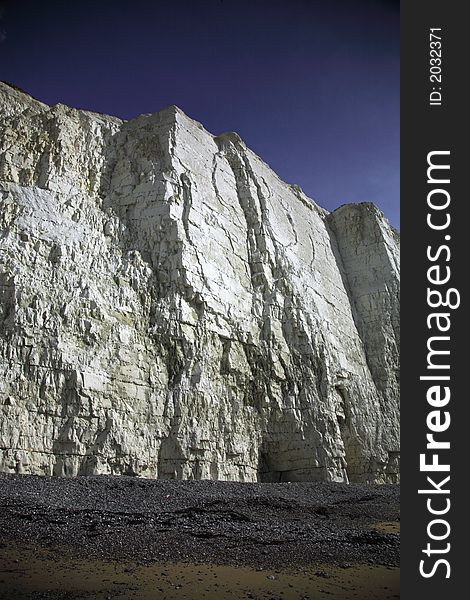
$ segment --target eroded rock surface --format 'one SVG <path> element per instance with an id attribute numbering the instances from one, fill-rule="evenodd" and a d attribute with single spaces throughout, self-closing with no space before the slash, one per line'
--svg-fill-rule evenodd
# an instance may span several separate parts
<path id="1" fill-rule="evenodd" d="M 286 184 L 232 132 L 215 137 L 175 107 L 126 121 L 57 104 L 52 108 L 5 84 L 0 84 L 0 470 L 7 472 L 66 475 L 87 474 L 133 474 L 146 477 L 274 481 L 307 480 L 397 481 L 399 456 L 398 319 L 399 261 L 398 236 L 373 204 L 346 205 L 331 213 L 317 206 L 298 187 Z"/>

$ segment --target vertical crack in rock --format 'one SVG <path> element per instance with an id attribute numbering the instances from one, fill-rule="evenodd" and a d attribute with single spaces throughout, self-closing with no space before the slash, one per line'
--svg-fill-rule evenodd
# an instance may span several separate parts
<path id="1" fill-rule="evenodd" d="M 190 179 L 186 173 L 183 173 L 181 176 L 183 203 L 184 206 L 182 214 L 183 225 L 185 230 L 186 236 L 189 242 L 191 242 L 191 239 L 189 229 L 189 214 L 191 209 L 192 203 L 191 183 Z"/>
<path id="2" fill-rule="evenodd" d="M 148 477 L 280 481 L 309 480 L 396 481 L 399 475 L 398 300 L 398 237 L 373 205 L 347 205 L 330 214 L 305 196 L 298 186 L 286 185 L 234 133 L 214 137 L 175 106 L 127 121 L 59 105 L 52 108 L 5 84 L 0 84 L 0 377 L 0 470 L 10 472 L 65 475 L 109 473 Z"/>

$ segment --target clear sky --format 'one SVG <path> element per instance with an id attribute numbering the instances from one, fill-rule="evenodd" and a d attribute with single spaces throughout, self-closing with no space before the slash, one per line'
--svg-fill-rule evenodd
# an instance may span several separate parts
<path id="1" fill-rule="evenodd" d="M 399 0 L 93 0 L 70 1 L 0 0 L 0 79 L 16 84 L 47 104 L 61 103 L 119 116 L 126 119 L 175 104 L 215 134 L 233 130 L 288 183 L 298 183 L 309 196 L 329 210 L 348 202 L 372 201 L 380 206 L 393 225 L 399 226 Z"/>

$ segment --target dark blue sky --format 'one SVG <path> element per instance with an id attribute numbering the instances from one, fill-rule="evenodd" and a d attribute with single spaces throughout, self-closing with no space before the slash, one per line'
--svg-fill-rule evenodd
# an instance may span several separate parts
<path id="1" fill-rule="evenodd" d="M 48 104 L 59 102 L 128 118 L 176 104 L 215 134 L 230 130 L 236 132 L 287 182 L 298 184 L 321 205 L 330 210 L 346 202 L 371 201 L 377 203 L 396 227 L 399 222 L 399 7 L 395 0 L 268 0 L 74 1 L 6 0 L 0 24 L 0 79 L 12 82 Z"/>

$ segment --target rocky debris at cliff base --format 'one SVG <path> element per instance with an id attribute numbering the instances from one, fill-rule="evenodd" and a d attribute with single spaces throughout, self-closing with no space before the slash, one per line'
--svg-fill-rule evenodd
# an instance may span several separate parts
<path id="1" fill-rule="evenodd" d="M 399 522 L 399 486 L 326 483 L 265 484 L 204 481 L 161 481 L 105 476 L 67 479 L 32 476 L 0 475 L 0 527 L 4 540 L 59 550 L 60 555 L 100 559 L 245 565 L 262 569 L 309 566 L 313 563 L 327 563 L 346 566 L 352 563 L 393 566 L 399 565 L 399 534 L 384 533 L 379 523 Z"/>

